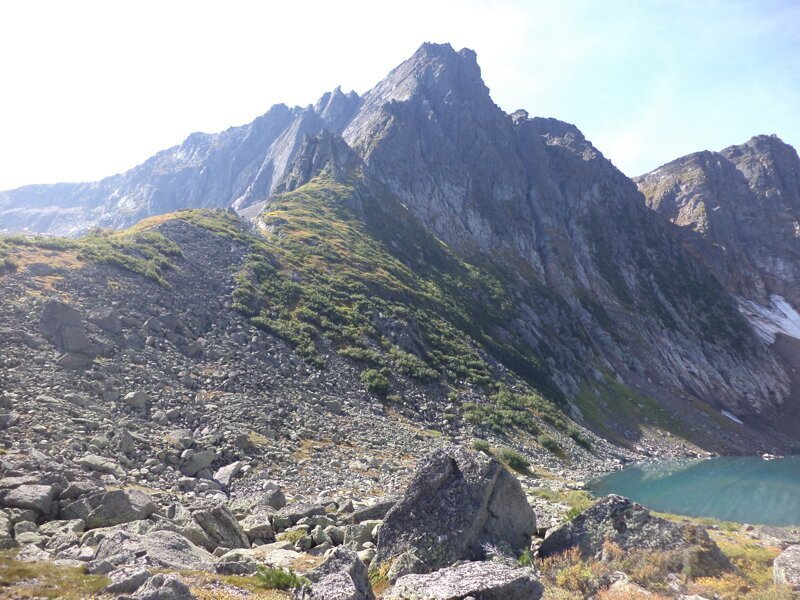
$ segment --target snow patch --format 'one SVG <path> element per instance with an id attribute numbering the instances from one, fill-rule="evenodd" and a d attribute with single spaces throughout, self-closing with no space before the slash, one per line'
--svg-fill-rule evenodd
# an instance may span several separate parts
<path id="1" fill-rule="evenodd" d="M 800 340 L 800 314 L 789 303 L 786 299 L 779 295 L 771 295 L 770 300 L 770 305 L 766 306 L 743 298 L 738 298 L 740 311 L 750 322 L 761 339 L 768 344 L 774 343 L 776 334 L 781 333 Z"/>
<path id="2" fill-rule="evenodd" d="M 723 409 L 721 412 L 722 415 L 739 424 L 744 424 L 740 419 L 728 411 Z"/>

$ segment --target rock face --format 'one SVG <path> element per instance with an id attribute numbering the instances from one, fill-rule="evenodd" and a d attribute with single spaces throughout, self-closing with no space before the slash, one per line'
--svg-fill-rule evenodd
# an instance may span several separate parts
<path id="1" fill-rule="evenodd" d="M 621 496 L 609 495 L 549 535 L 540 546 L 538 552 L 541 557 L 549 557 L 577 546 L 583 558 L 603 559 L 609 542 L 625 551 L 681 552 L 680 561 L 689 561 L 694 574 L 713 576 L 732 568 L 729 561 L 701 526 L 673 523 L 651 515 L 646 508 Z"/>
<path id="2" fill-rule="evenodd" d="M 676 235 L 692 254 L 710 269 L 727 290 L 739 299 L 742 309 L 767 342 L 771 343 L 778 332 L 800 338 L 800 318 L 796 317 L 800 304 L 800 212 L 800 160 L 796 150 L 776 137 L 762 135 L 718 152 L 703 151 L 680 158 L 635 179 L 649 206 L 676 226 Z"/>
<path id="3" fill-rule="evenodd" d="M 795 591 L 800 591 L 800 545 L 793 545 L 785 550 L 774 560 L 773 567 L 773 578 L 775 583 L 781 585 L 790 585 Z"/>
<path id="4" fill-rule="evenodd" d="M 402 498 L 387 514 L 378 534 L 376 564 L 396 558 L 410 550 L 424 564 L 427 570 L 434 570 L 461 560 L 473 560 L 484 556 L 484 544 L 507 546 L 518 552 L 528 547 L 536 527 L 535 516 L 517 479 L 498 462 L 482 453 L 454 446 L 444 450 L 435 452 L 420 465 Z"/>
<path id="5" fill-rule="evenodd" d="M 443 569 L 427 575 L 407 575 L 399 578 L 388 597 L 397 600 L 460 600 L 471 598 L 478 600 L 537 600 L 542 597 L 543 587 L 531 570 L 512 567 L 503 564 L 491 562 L 469 562 Z"/>

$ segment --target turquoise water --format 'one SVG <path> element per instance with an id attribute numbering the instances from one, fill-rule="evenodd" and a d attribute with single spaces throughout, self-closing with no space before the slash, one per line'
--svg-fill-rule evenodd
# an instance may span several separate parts
<path id="1" fill-rule="evenodd" d="M 784 526 L 800 524 L 800 455 L 768 461 L 755 457 L 724 457 L 691 461 L 638 464 L 591 482 L 589 488 L 597 496 L 613 493 L 625 496 L 657 511 L 699 517 L 707 517 L 734 522 Z"/>

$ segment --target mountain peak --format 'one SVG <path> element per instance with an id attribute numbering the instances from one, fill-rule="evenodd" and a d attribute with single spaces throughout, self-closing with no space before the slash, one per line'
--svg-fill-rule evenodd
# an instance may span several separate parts
<path id="1" fill-rule="evenodd" d="M 450 44 L 436 44 L 426 42 L 408 59 L 394 69 L 365 96 L 366 103 L 379 106 L 392 101 L 406 101 L 415 96 L 421 95 L 432 100 L 454 95 L 480 102 L 490 101 L 488 88 L 483 83 L 476 53 L 470 49 L 454 50 Z"/>

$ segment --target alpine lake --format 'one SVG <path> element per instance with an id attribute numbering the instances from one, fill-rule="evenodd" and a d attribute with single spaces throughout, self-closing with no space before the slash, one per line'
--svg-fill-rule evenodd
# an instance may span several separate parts
<path id="1" fill-rule="evenodd" d="M 749 457 L 726 457 L 681 461 L 638 463 L 590 482 L 589 489 L 596 496 L 619 494 L 638 502 L 655 511 L 741 523 L 781 526 L 800 525 L 800 455 L 767 460 L 753 456 Z"/>

